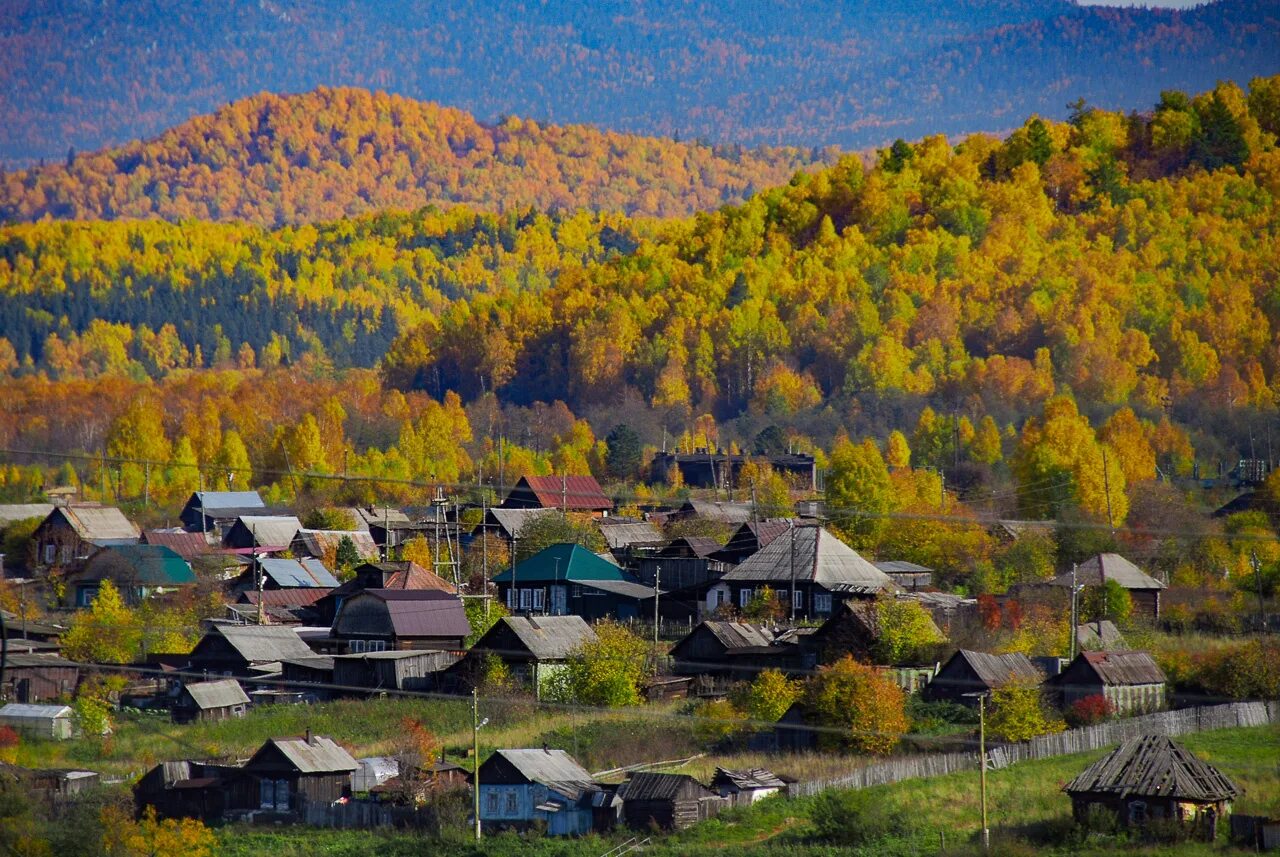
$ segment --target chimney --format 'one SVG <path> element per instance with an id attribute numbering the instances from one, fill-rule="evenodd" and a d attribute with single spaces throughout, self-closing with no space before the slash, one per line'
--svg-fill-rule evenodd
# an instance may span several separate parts
<path id="1" fill-rule="evenodd" d="M 314 745 L 313 736 L 310 727 L 307 727 L 305 734 L 305 740 L 308 745 Z"/>
<path id="2" fill-rule="evenodd" d="M 546 742 L 544 742 L 543 747 L 544 752 L 545 754 L 549 754 L 550 753 L 549 748 Z"/>

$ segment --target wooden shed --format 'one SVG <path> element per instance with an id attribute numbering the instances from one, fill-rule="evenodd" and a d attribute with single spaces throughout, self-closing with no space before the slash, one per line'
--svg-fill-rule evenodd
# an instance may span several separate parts
<path id="1" fill-rule="evenodd" d="M 717 767 L 710 786 L 733 805 L 749 805 L 759 800 L 785 791 L 786 783 L 771 771 L 761 768 L 745 770 L 733 770 Z"/>
<path id="2" fill-rule="evenodd" d="M 1230 802 L 1241 793 L 1239 788 L 1226 776 L 1165 736 L 1147 735 L 1128 740 L 1070 781 L 1063 789 L 1072 798 L 1073 814 L 1077 822 L 1085 822 L 1094 807 L 1114 814 L 1121 825 L 1142 826 L 1154 820 L 1170 820 L 1189 826 L 1193 836 L 1210 842 L 1215 838 L 1219 819 L 1230 810 Z"/>
<path id="3" fill-rule="evenodd" d="M 177 723 L 186 723 L 194 721 L 216 721 L 245 716 L 250 700 L 236 679 L 223 679 L 214 681 L 185 684 L 180 691 L 171 708 L 171 719 Z"/>
<path id="4" fill-rule="evenodd" d="M 69 699 L 77 688 L 79 677 L 79 666 L 54 654 L 38 654 L 16 653 L 11 649 L 4 660 L 4 683 L 0 687 L 0 699 L 10 699 L 20 703 L 41 703 L 59 699 Z"/>
<path id="5" fill-rule="evenodd" d="M 1132 601 L 1134 616 L 1144 617 L 1154 622 L 1159 619 L 1161 608 L 1161 590 L 1165 589 L 1166 585 L 1147 574 L 1129 560 L 1115 553 L 1101 553 L 1079 564 L 1074 571 L 1062 574 L 1050 581 L 1051 585 L 1068 589 L 1072 586 L 1100 586 L 1109 581 L 1115 581 L 1128 592 Z"/>
<path id="6" fill-rule="evenodd" d="M 256 794 L 256 808 L 281 813 L 298 813 L 308 804 L 326 805 L 351 794 L 351 775 L 358 767 L 356 760 L 345 750 L 329 738 L 308 733 L 304 738 L 269 739 L 242 768 L 248 780 L 248 803 L 252 806 Z"/>
<path id="7" fill-rule="evenodd" d="M 948 701 L 977 707 L 976 694 L 990 692 L 1010 682 L 1021 681 L 1040 683 L 1045 677 L 1026 655 L 1019 653 L 1012 653 L 1000 655 L 961 649 L 952 656 L 924 690 L 922 696 L 929 701 Z"/>
<path id="8" fill-rule="evenodd" d="M 385 690 L 435 691 L 440 688 L 444 672 L 460 660 L 460 654 L 444 651 L 411 650 L 372 652 L 333 657 L 333 683 L 348 688 L 366 688 L 372 691 Z"/>
<path id="9" fill-rule="evenodd" d="M 622 801 L 623 818 L 627 826 L 640 830 L 648 830 L 653 824 L 664 830 L 684 829 L 716 815 L 728 802 L 715 792 L 700 783 L 690 775 L 641 772 L 632 774 L 628 780 L 619 787 L 618 794 Z"/>
<path id="10" fill-rule="evenodd" d="M 1080 653 L 1060 674 L 1049 679 L 1045 684 L 1060 695 L 1060 703 L 1064 709 L 1084 698 L 1091 696 L 1103 696 L 1117 715 L 1128 716 L 1163 710 L 1167 705 L 1166 677 L 1151 655 L 1140 651 L 1093 651 Z"/>

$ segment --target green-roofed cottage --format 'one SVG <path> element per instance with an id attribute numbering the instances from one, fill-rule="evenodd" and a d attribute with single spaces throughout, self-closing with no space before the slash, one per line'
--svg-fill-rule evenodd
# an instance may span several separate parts
<path id="1" fill-rule="evenodd" d="M 68 591 L 72 593 L 75 607 L 89 607 L 96 597 L 102 580 L 110 579 L 126 602 L 135 605 L 155 594 L 174 590 L 196 583 L 196 578 L 189 563 L 169 547 L 160 545 L 128 544 L 107 546 L 90 556 L 81 570 L 69 576 L 67 580 Z"/>
<path id="2" fill-rule="evenodd" d="M 643 615 L 644 602 L 653 597 L 654 589 L 639 583 L 616 565 L 576 544 L 563 543 L 552 545 L 494 577 L 500 596 L 512 612 L 530 615 L 578 615 L 588 619 L 610 618 L 627 619 Z"/>

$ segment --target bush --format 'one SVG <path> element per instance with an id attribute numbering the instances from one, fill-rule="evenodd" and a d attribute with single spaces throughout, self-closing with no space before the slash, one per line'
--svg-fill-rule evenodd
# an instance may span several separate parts
<path id="1" fill-rule="evenodd" d="M 818 838 L 839 845 L 858 846 L 878 842 L 904 828 L 907 822 L 905 814 L 889 805 L 879 789 L 864 790 L 829 790 L 820 794 L 815 802 L 811 816 Z"/>
<path id="2" fill-rule="evenodd" d="M 1075 727 L 1092 725 L 1102 721 L 1112 716 L 1114 712 L 1110 703 L 1102 694 L 1094 694 L 1078 700 L 1070 706 L 1065 713 L 1065 718 L 1068 725 Z"/>
<path id="3" fill-rule="evenodd" d="M 1020 742 L 1048 733 L 1062 731 L 1066 726 L 1046 709 L 1039 684 L 1027 681 L 1014 681 L 994 691 L 991 698 L 991 711 L 987 723 L 989 732 L 997 738 L 1011 742 Z"/>

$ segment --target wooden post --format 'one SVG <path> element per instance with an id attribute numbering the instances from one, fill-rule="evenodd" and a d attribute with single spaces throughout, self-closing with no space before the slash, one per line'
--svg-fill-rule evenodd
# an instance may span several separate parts
<path id="1" fill-rule="evenodd" d="M 480 812 L 480 789 L 479 767 L 480 767 L 478 737 L 479 726 L 478 705 L 478 691 L 473 688 L 473 791 L 475 826 L 475 838 L 478 843 L 482 837 L 482 830 Z"/>
<path id="2" fill-rule="evenodd" d="M 987 759 L 985 748 L 985 694 L 980 694 L 979 699 L 980 725 L 980 775 L 981 829 L 983 850 L 989 850 L 990 845 L 987 810 L 987 797 L 986 774 Z"/>

